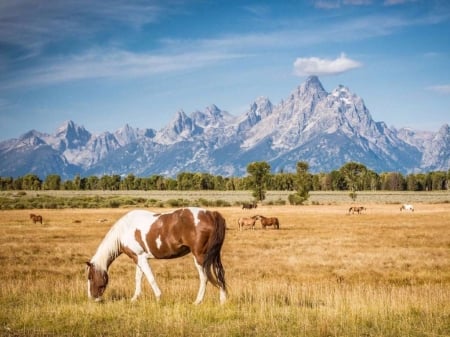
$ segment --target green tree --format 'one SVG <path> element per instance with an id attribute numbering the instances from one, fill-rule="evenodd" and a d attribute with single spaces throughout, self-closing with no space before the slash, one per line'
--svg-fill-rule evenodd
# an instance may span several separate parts
<path id="1" fill-rule="evenodd" d="M 43 184 L 43 188 L 47 190 L 59 190 L 61 187 L 61 178 L 59 175 L 55 174 L 49 174 L 45 179 Z"/>
<path id="2" fill-rule="evenodd" d="M 121 189 L 124 190 L 134 190 L 135 188 L 135 182 L 136 178 L 135 175 L 130 173 L 121 181 Z"/>
<path id="3" fill-rule="evenodd" d="M 14 188 L 14 182 L 13 177 L 0 177 L 0 190 L 4 191 L 9 190 L 13 190 Z"/>
<path id="4" fill-rule="evenodd" d="M 27 190 L 40 190 L 42 182 L 36 174 L 31 174 L 31 173 L 24 176 L 22 182 L 22 189 Z"/>
<path id="5" fill-rule="evenodd" d="M 361 190 L 364 184 L 364 179 L 367 173 L 367 168 L 362 164 L 355 162 L 349 162 L 344 165 L 340 168 L 340 172 L 341 172 L 347 184 L 347 188 L 350 192 L 349 196 L 354 200 L 356 199 L 357 195 L 356 191 Z"/>
<path id="6" fill-rule="evenodd" d="M 304 203 L 309 197 L 309 192 L 312 186 L 312 179 L 310 174 L 308 173 L 309 167 L 308 163 L 303 161 L 298 162 L 296 167 L 297 171 L 296 177 L 295 179 L 296 193 L 292 194 L 288 197 L 290 204 L 300 205 Z"/>
<path id="7" fill-rule="evenodd" d="M 249 178 L 252 186 L 253 194 L 252 194 L 257 201 L 261 201 L 265 199 L 266 193 L 267 179 L 270 173 L 270 165 L 266 162 L 254 162 L 250 163 L 247 167 L 247 173 L 250 175 Z"/>
<path id="8" fill-rule="evenodd" d="M 382 181 L 382 190 L 400 191 L 405 190 L 406 186 L 406 182 L 404 178 L 401 173 L 397 172 L 386 172 L 388 173 L 384 173 L 381 175 Z"/>

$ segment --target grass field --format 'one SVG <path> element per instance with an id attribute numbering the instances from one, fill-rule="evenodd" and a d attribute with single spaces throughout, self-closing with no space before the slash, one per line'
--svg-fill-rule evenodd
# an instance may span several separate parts
<path id="1" fill-rule="evenodd" d="M 135 303 L 129 302 L 134 290 L 134 263 L 125 256 L 118 257 L 109 270 L 110 281 L 103 304 L 87 301 L 85 262 L 90 259 L 111 224 L 130 209 L 72 209 L 38 210 L 44 218 L 44 224 L 31 224 L 27 210 L 0 211 L 0 336 L 450 336 L 450 203 L 415 203 L 415 213 L 400 213 L 398 204 L 378 201 L 363 204 L 368 208 L 365 214 L 347 215 L 350 202 L 340 201 L 327 204 L 302 206 L 263 206 L 251 211 L 233 207 L 216 208 L 226 219 L 229 228 L 222 253 L 229 290 L 229 301 L 223 306 L 218 305 L 218 291 L 209 285 L 204 303 L 198 306 L 192 305 L 198 289 L 198 277 L 190 255 L 174 260 L 150 261 L 164 297 L 157 303 L 148 284 L 144 284 L 142 297 Z M 281 230 L 237 231 L 237 219 L 243 215 L 257 214 L 280 217 Z"/>

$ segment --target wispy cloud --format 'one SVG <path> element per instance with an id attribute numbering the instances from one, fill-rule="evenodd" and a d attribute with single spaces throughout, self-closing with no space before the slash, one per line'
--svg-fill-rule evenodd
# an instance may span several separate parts
<path id="1" fill-rule="evenodd" d="M 47 1 L 17 0 L 0 2 L 0 42 L 10 46 L 16 46 L 25 57 L 38 55 L 44 47 L 48 44 L 72 38 L 85 39 L 94 36 L 98 33 L 115 25 L 121 25 L 136 29 L 147 23 L 155 22 L 171 8 L 154 1 L 149 4 L 144 1 L 134 1 L 124 2 L 120 0 L 105 1 L 99 0 L 69 0 L 61 1 L 51 0 Z"/>
<path id="2" fill-rule="evenodd" d="M 436 92 L 441 94 L 450 95 L 450 84 L 446 85 L 440 85 L 430 86 L 425 89 Z"/>
<path id="3" fill-rule="evenodd" d="M 343 73 L 362 66 L 360 62 L 350 59 L 343 53 L 339 57 L 333 60 L 329 59 L 323 59 L 315 57 L 303 58 L 297 58 L 294 63 L 294 73 L 299 76 L 318 75 L 334 75 Z"/>
<path id="4" fill-rule="evenodd" d="M 145 51 L 132 51 L 127 49 L 125 41 L 101 41 L 98 48 L 94 49 L 90 43 L 76 50 L 66 51 L 64 57 L 53 55 L 42 55 L 33 59 L 34 63 L 23 62 L 23 58 L 35 56 L 47 45 L 58 45 L 58 42 L 74 37 L 79 40 L 97 36 L 105 26 L 120 25 L 137 29 L 149 23 L 155 23 L 164 16 L 181 10 L 182 1 L 173 0 L 175 9 L 162 0 L 149 2 L 135 0 L 127 2 L 116 0 L 105 2 L 101 0 L 67 0 L 62 2 L 54 0 L 39 2 L 31 0 L 18 0 L 10 2 L 0 2 L 0 43 L 16 46 L 21 52 L 22 59 L 18 61 L 17 54 L 13 62 L 0 54 L 0 68 L 3 74 L 0 83 L 0 88 L 16 88 L 21 86 L 42 85 L 96 78 L 134 78 L 169 72 L 181 71 L 206 67 L 228 60 L 247 57 L 256 57 L 266 52 L 281 52 L 305 46 L 313 46 L 335 40 L 337 36 L 348 41 L 354 41 L 391 34 L 404 27 L 438 22 L 446 18 L 446 13 L 441 16 L 424 15 L 411 21 L 403 15 L 370 15 L 319 25 L 315 24 L 314 18 L 277 22 L 269 29 L 244 33 L 207 35 L 190 39 L 168 37 L 157 41 Z M 360 63 L 342 55 L 334 60 L 315 58 L 298 58 L 295 68 L 297 74 L 306 73 L 313 69 L 321 74 L 332 74 L 360 67 Z M 254 15 L 265 15 L 269 9 L 264 6 L 254 6 L 245 8 Z M 366 0 L 341 0 L 348 4 L 364 4 Z M 332 4 L 342 1 L 323 1 Z"/>
<path id="5" fill-rule="evenodd" d="M 383 4 L 386 6 L 390 6 L 401 5 L 408 3 L 416 2 L 418 0 L 385 0 Z"/>
<path id="6" fill-rule="evenodd" d="M 104 78 L 113 79 L 123 79 L 140 78 L 157 74 L 194 69 L 208 66 L 226 60 L 243 57 L 243 55 L 211 52 L 193 52 L 168 55 L 144 53 L 136 53 L 120 50 L 92 50 L 86 53 L 68 58 L 62 58 L 54 59 L 47 64 L 25 72 L 15 74 L 15 78 L 4 82 L 0 86 L 0 88 L 7 89 L 18 87 L 26 87 L 38 85 L 51 85 L 60 83 L 90 79 L 100 79 Z"/>
<path id="7" fill-rule="evenodd" d="M 316 8 L 323 9 L 334 9 L 339 8 L 343 6 L 363 6 L 370 5 L 374 2 L 371 0 L 315 0 L 313 3 Z"/>

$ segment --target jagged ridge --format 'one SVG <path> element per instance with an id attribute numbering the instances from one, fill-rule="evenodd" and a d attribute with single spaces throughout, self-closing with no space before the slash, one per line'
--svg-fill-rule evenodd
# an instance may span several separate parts
<path id="1" fill-rule="evenodd" d="M 247 164 L 253 161 L 268 161 L 274 171 L 294 171 L 297 162 L 301 160 L 309 163 L 312 172 L 329 171 L 338 168 L 348 161 L 359 161 L 375 171 L 417 172 L 431 170 L 448 170 L 450 165 L 449 126 L 445 123 L 437 133 L 390 128 L 383 122 L 374 121 L 362 98 L 353 93 L 346 86 L 339 86 L 330 93 L 326 92 L 317 76 L 310 76 L 279 104 L 273 105 L 268 98 L 258 97 L 241 116 L 233 116 L 214 105 L 207 107 L 204 112 L 196 111 L 188 115 L 181 109 L 167 125 L 159 131 L 152 129 L 135 129 L 127 125 L 113 133 L 107 131 L 96 136 L 72 121 L 65 122 L 52 136 L 33 130 L 16 139 L 11 139 L 0 143 L 0 176 L 17 176 L 32 172 L 39 175 L 58 174 L 65 178 L 72 178 L 74 174 L 88 175 L 121 174 L 149 175 L 162 174 L 173 176 L 182 171 L 198 171 L 224 175 L 245 175 Z"/>

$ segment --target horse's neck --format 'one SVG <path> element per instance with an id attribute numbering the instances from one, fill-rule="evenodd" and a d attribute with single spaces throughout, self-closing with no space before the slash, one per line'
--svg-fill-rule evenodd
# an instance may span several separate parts
<path id="1" fill-rule="evenodd" d="M 98 266 L 102 269 L 107 271 L 111 263 L 118 257 L 120 253 L 118 249 L 110 250 L 104 250 L 105 248 L 101 246 L 100 246 L 96 253 L 91 260 L 91 262 Z"/>
<path id="2" fill-rule="evenodd" d="M 120 249 L 121 245 L 120 240 L 120 228 L 114 227 L 116 228 L 112 228 L 107 234 L 99 246 L 96 252 L 91 261 L 92 262 L 104 270 L 108 270 L 110 265 L 120 254 Z"/>

